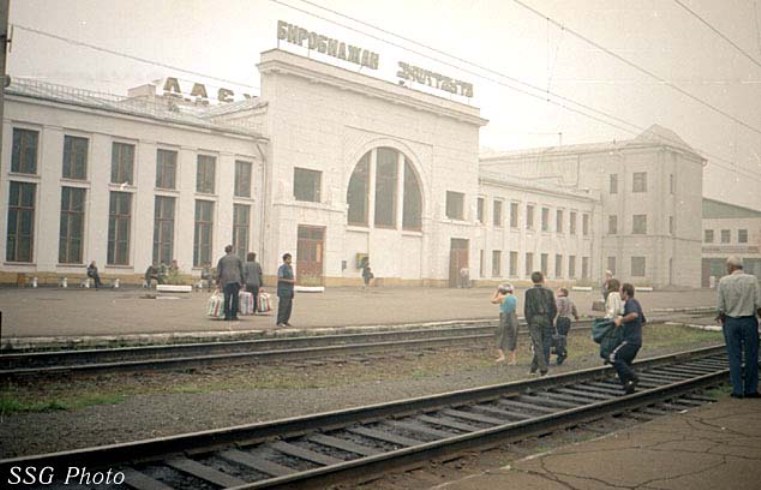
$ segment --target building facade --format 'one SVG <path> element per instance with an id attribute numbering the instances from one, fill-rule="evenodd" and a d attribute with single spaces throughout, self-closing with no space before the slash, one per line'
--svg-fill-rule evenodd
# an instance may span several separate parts
<path id="1" fill-rule="evenodd" d="M 240 256 L 255 251 L 270 281 L 286 251 L 293 254 L 299 284 L 328 286 L 359 284 L 359 260 L 368 256 L 374 273 L 384 285 L 462 285 L 463 272 L 475 283 L 527 282 L 532 271 L 541 269 L 554 284 L 596 283 L 606 268 L 640 285 L 700 285 L 701 230 L 690 218 L 700 212 L 703 159 L 672 133 L 657 127 L 629 142 L 543 149 L 490 156 L 479 156 L 479 129 L 487 123 L 476 107 L 280 50 L 270 50 L 260 56 L 261 96 L 214 106 L 147 85 L 131 90 L 125 98 L 18 80 L 7 90 L 3 128 L 4 146 L 0 176 L 0 251 L 4 256 L 0 281 L 13 282 L 17 274 L 36 275 L 41 282 L 55 283 L 63 276 L 83 275 L 85 266 L 94 259 L 106 277 L 138 282 L 148 265 L 176 261 L 181 270 L 196 277 L 207 264 L 214 265 L 229 242 Z"/>
<path id="2" fill-rule="evenodd" d="M 726 259 L 730 256 L 736 256 L 743 259 L 744 271 L 761 278 L 761 211 L 729 204 L 707 198 L 703 200 L 702 227 L 703 236 L 702 257 L 702 269 L 701 286 L 706 287 L 714 287 L 720 277 L 726 274 Z"/>

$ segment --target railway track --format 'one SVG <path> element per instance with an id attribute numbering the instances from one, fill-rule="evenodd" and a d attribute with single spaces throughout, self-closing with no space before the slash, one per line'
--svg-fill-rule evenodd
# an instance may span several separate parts
<path id="1" fill-rule="evenodd" d="M 610 367 L 593 368 L 571 373 L 301 417 L 123 444 L 28 457 L 0 460 L 0 477 L 5 481 L 14 469 L 49 467 L 60 485 L 68 473 L 86 468 L 90 476 L 110 474 L 132 488 L 160 490 L 177 489 L 321 487 L 335 482 L 365 478 L 388 470 L 476 448 L 486 448 L 580 424 L 625 411 L 638 419 L 693 408 L 711 400 L 699 393 L 706 388 L 726 382 L 728 371 L 724 346 L 717 346 L 644 360 L 635 364 L 641 381 L 637 392 L 625 396 Z"/>
<path id="2" fill-rule="evenodd" d="M 495 321 L 455 323 L 416 329 L 330 335 L 316 335 L 255 340 L 199 343 L 100 349 L 83 349 L 47 352 L 15 353 L 0 355 L 0 381 L 9 381 L 42 376 L 50 377 L 144 371 L 194 369 L 207 367 L 293 360 L 324 359 L 330 356 L 444 347 L 474 345 L 491 341 L 494 335 Z M 651 324 L 679 318 L 683 320 L 706 314 L 700 310 L 682 313 L 678 318 L 671 314 L 650 319 Z M 576 322 L 574 332 L 591 329 L 591 320 Z M 526 325 L 522 323 L 518 334 L 527 335 Z"/>

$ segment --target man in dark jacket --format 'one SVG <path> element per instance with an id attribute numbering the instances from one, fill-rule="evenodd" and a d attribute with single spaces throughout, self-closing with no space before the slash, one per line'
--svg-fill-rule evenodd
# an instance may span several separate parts
<path id="1" fill-rule="evenodd" d="M 239 320 L 237 316 L 239 309 L 239 292 L 243 282 L 243 267 L 241 259 L 233 254 L 233 248 L 231 244 L 225 247 L 226 255 L 219 260 L 217 267 L 217 285 L 223 287 L 224 297 L 224 308 L 225 320 L 230 321 L 234 321 Z"/>
<path id="2" fill-rule="evenodd" d="M 541 271 L 532 272 L 531 278 L 534 286 L 526 291 L 524 305 L 524 316 L 528 324 L 534 353 L 531 365 L 530 374 L 534 374 L 538 369 L 542 376 L 547 374 L 553 331 L 553 322 L 557 312 L 554 294 L 551 290 L 544 287 L 544 277 Z"/>
<path id="3" fill-rule="evenodd" d="M 282 256 L 283 262 L 278 269 L 277 282 L 278 310 L 276 324 L 279 327 L 291 327 L 289 321 L 291 317 L 294 294 L 295 278 L 291 264 L 292 258 L 291 253 L 287 253 Z"/>

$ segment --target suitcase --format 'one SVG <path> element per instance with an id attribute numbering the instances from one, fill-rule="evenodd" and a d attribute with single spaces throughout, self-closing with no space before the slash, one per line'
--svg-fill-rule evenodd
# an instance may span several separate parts
<path id="1" fill-rule="evenodd" d="M 217 319 L 224 319 L 224 300 L 223 296 L 215 292 L 208 300 L 207 309 L 207 316 Z"/>
<path id="2" fill-rule="evenodd" d="M 239 294 L 239 313 L 242 315 L 254 315 L 254 307 L 253 294 L 249 292 L 241 291 Z"/>
<path id="3" fill-rule="evenodd" d="M 258 313 L 265 313 L 271 311 L 271 304 L 270 295 L 265 292 L 261 292 L 258 296 Z"/>

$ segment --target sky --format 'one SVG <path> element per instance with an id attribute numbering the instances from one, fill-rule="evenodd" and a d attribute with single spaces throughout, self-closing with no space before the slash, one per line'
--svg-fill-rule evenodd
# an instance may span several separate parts
<path id="1" fill-rule="evenodd" d="M 277 40 L 277 24 L 281 20 L 379 54 L 379 69 L 361 68 L 364 74 L 396 83 L 399 60 L 474 85 L 472 99 L 417 85 L 413 87 L 478 107 L 489 122 L 480 133 L 481 148 L 497 151 L 631 139 L 655 123 L 670 129 L 706 158 L 703 196 L 761 210 L 761 0 L 345 0 L 10 0 L 12 44 L 7 63 L 8 75 L 120 95 L 137 86 L 171 77 L 178 77 L 182 91 L 190 92 L 193 83 L 203 83 L 211 95 L 219 88 L 259 95 L 259 53 L 277 47 L 356 71 L 359 66 Z"/>

